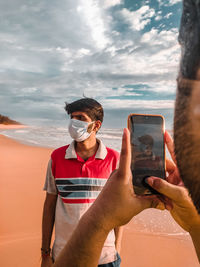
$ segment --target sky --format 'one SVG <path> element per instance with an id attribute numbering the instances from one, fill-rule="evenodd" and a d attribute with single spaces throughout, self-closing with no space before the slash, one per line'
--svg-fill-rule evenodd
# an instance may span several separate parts
<path id="1" fill-rule="evenodd" d="M 180 47 L 177 40 L 182 7 L 182 0 L 146 0 L 142 1 L 130 0 L 64 0 L 56 1 L 50 0 L 46 1 L 30 0 L 9 0 L 0 2 L 1 17 L 0 23 L 0 113 L 23 122 L 29 119 L 41 119 L 50 118 L 59 120 L 64 114 L 64 102 L 71 102 L 84 96 L 94 98 L 102 104 L 108 115 L 107 122 L 117 123 L 117 118 L 136 111 L 145 113 L 149 112 L 166 114 L 172 116 L 173 112 L 176 88 L 176 84 L 180 55 Z"/>

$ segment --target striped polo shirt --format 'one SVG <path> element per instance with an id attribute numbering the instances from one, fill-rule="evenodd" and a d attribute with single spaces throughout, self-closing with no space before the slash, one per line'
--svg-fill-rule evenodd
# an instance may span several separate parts
<path id="1" fill-rule="evenodd" d="M 76 227 L 81 217 L 93 203 L 99 194 L 113 170 L 115 170 L 117 166 L 119 158 L 119 153 L 116 151 L 107 147 L 99 140 L 97 140 L 99 144 L 97 152 L 85 161 L 75 152 L 74 141 L 69 145 L 61 147 L 53 151 L 48 166 L 46 179 L 44 189 L 49 193 L 58 195 L 56 207 L 55 222 L 55 239 L 53 247 L 53 257 L 56 258 L 69 239 L 72 233 Z M 109 234 L 106 240 L 100 257 L 99 264 L 104 264 L 116 260 L 115 240 L 114 229 Z"/>

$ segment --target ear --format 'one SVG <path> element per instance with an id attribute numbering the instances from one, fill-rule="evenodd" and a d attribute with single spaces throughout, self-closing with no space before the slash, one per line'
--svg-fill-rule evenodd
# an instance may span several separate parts
<path id="1" fill-rule="evenodd" d="M 94 125 L 95 125 L 93 130 L 97 132 L 98 132 L 102 124 L 103 123 L 99 120 L 95 121 Z"/>

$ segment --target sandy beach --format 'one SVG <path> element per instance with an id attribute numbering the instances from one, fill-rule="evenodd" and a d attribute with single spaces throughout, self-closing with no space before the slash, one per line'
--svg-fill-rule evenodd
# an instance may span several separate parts
<path id="1" fill-rule="evenodd" d="M 164 236 L 153 234 L 131 233 L 125 226 L 125 230 L 123 236 L 121 258 L 122 256 L 122 267 L 191 267 L 198 267 L 199 265 L 192 243 L 190 239 L 186 240 L 181 238 Z"/>
<path id="2" fill-rule="evenodd" d="M 42 190 L 45 178 L 46 168 L 52 149 L 31 146 L 25 145 L 4 136 L 0 134 L 0 164 L 1 168 L 0 173 L 0 208 L 1 212 L 0 241 L 1 266 L 6 267 L 36 267 L 40 266 L 41 228 L 42 208 L 45 194 Z M 154 234 L 150 234 L 142 233 L 141 228 L 139 232 L 131 230 L 134 227 L 133 220 L 125 228 L 123 237 L 121 254 L 122 260 L 122 267 L 195 267 L 199 266 L 190 237 L 184 238 Z"/>
<path id="3" fill-rule="evenodd" d="M 0 230 L 0 244 L 1 266 L 6 267 L 33 267 L 40 266 L 41 228 L 41 220 L 43 203 L 45 195 L 42 189 L 43 187 L 47 163 L 52 149 L 50 149 L 35 147 L 24 145 L 17 142 L 4 136 L 0 135 L 0 151 L 1 155 L 0 160 L 0 164 L 1 168 L 0 173 L 0 186 L 1 190 L 0 195 L 1 225 Z"/>

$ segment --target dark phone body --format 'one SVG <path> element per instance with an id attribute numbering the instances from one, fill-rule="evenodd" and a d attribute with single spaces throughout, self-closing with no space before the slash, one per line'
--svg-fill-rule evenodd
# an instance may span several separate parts
<path id="1" fill-rule="evenodd" d="M 139 195 L 143 195 L 158 194 L 158 192 L 145 183 L 145 178 L 151 176 L 155 176 L 164 179 L 166 178 L 165 165 L 165 154 L 164 131 L 164 118 L 160 115 L 152 115 L 134 114 L 130 114 L 128 118 L 128 127 L 130 131 L 131 137 L 131 148 L 132 152 L 131 169 L 133 176 L 133 184 L 135 193 Z"/>

